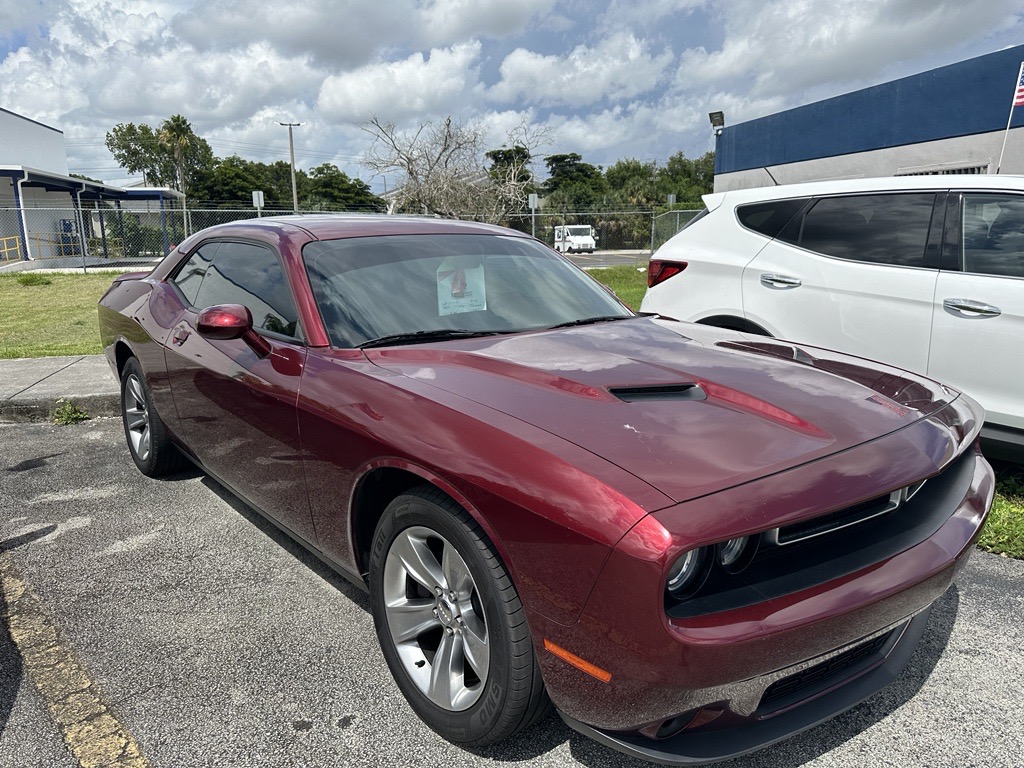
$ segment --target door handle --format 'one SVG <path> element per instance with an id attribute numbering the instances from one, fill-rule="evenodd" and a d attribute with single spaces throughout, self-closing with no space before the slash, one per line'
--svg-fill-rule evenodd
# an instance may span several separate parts
<path id="1" fill-rule="evenodd" d="M 172 335 L 172 342 L 180 347 L 187 339 L 190 334 L 189 330 L 183 326 L 179 326 L 174 331 Z"/>
<path id="2" fill-rule="evenodd" d="M 801 286 L 802 282 L 800 279 L 786 275 L 770 273 L 765 273 L 760 275 L 760 282 L 764 287 L 779 289 L 789 289 Z"/>
<path id="3" fill-rule="evenodd" d="M 943 300 L 943 305 L 946 310 L 960 315 L 966 317 L 990 317 L 999 316 L 1001 312 L 1000 308 L 985 303 L 963 298 L 949 298 Z"/>

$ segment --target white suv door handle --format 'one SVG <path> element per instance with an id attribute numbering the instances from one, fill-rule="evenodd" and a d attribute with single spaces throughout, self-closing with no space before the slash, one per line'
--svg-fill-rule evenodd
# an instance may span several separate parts
<path id="1" fill-rule="evenodd" d="M 802 282 L 800 279 L 782 274 L 765 273 L 760 275 L 760 283 L 764 286 L 770 288 L 785 289 L 789 289 L 801 286 Z"/>
<path id="2" fill-rule="evenodd" d="M 1001 312 L 1000 308 L 980 302 L 968 299 L 958 298 L 949 298 L 943 300 L 943 305 L 946 310 L 966 317 L 989 316 L 999 316 Z"/>

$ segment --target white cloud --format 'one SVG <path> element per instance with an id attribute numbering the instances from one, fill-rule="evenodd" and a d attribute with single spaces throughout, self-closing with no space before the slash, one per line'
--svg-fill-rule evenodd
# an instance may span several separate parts
<path id="1" fill-rule="evenodd" d="M 679 23 L 679 19 L 684 17 L 694 10 L 711 5 L 711 0 L 611 0 L 605 12 L 599 17 L 598 26 L 606 30 L 618 30 L 624 28 L 636 28 L 649 29 L 657 27 L 665 18 L 672 18 L 672 23 Z"/>
<path id="2" fill-rule="evenodd" d="M 420 18 L 423 25 L 424 43 L 431 45 L 444 45 L 470 37 L 505 37 L 525 31 L 531 23 L 542 24 L 541 19 L 554 8 L 557 0 L 520 0 L 495 2 L 491 0 L 428 0 L 420 11 Z"/>
<path id="3" fill-rule="evenodd" d="M 487 94 L 493 100 L 508 103 L 516 101 L 551 106 L 580 107 L 608 100 L 628 99 L 651 90 L 674 59 L 671 50 L 652 55 L 647 43 L 626 32 L 619 32 L 604 40 L 594 47 L 579 45 L 566 55 L 543 55 L 519 47 L 506 57 L 500 68 L 501 79 Z"/>
<path id="4" fill-rule="evenodd" d="M 322 2 L 288 3 L 281 11 L 259 12 L 249 0 L 213 0 L 196 4 L 194 8 L 176 15 L 172 26 L 181 41 L 201 52 L 247 49 L 251 44 L 261 42 L 278 50 L 282 56 L 298 59 L 307 58 L 320 66 L 355 67 L 372 61 L 380 49 L 399 45 L 416 36 L 418 28 L 415 3 L 410 0 L 350 0 L 344 3 Z"/>
<path id="5" fill-rule="evenodd" d="M 903 63 L 928 58 L 941 51 L 946 64 L 963 57 L 950 57 L 951 51 L 1017 25 L 1024 14 L 1017 0 L 840 0 L 824 5 L 813 0 L 790 0 L 766 3 L 761 0 L 738 0 L 715 9 L 726 31 L 721 48 L 712 51 L 700 46 L 683 53 L 676 80 L 687 87 L 725 83 L 742 92 L 744 79 L 749 83 L 748 92 L 764 95 L 798 94 L 805 89 L 834 84 L 843 92 L 875 81 Z"/>
<path id="6" fill-rule="evenodd" d="M 327 118 L 342 121 L 364 121 L 374 114 L 395 123 L 414 116 L 429 116 L 450 112 L 460 96 L 467 95 L 478 82 L 477 62 L 482 45 L 476 40 L 443 49 L 432 49 L 427 57 L 418 52 L 403 60 L 370 65 L 351 71 L 327 77 L 320 88 L 317 106 Z"/>
<path id="7" fill-rule="evenodd" d="M 552 128 L 552 141 L 543 153 L 579 151 L 587 162 L 606 165 L 625 157 L 662 160 L 681 148 L 692 158 L 712 147 L 706 112 L 721 108 L 732 123 L 1020 43 L 1024 36 L 1024 9 L 1018 0 L 719 0 L 610 0 L 593 4 L 574 0 L 302 0 L 278 8 L 229 0 L 0 0 L 0 106 L 66 131 L 71 169 L 113 182 L 125 177 L 104 147 L 104 134 L 118 122 L 159 122 L 181 112 L 221 157 L 235 153 L 252 160 L 287 158 L 287 136 L 278 119 L 305 122 L 295 133 L 297 160 L 303 168 L 330 160 L 351 175 L 367 171 L 358 164 L 371 139 L 354 124 L 373 114 L 404 127 L 448 116 L 483 127 L 490 146 L 499 146 L 526 115 L 532 129 Z"/>

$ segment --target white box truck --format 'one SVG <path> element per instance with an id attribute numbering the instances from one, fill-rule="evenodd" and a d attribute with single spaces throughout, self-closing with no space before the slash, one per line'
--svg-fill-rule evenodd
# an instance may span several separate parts
<path id="1" fill-rule="evenodd" d="M 594 253 L 596 242 L 594 227 L 587 225 L 569 225 L 565 226 L 555 226 L 554 231 L 554 249 L 561 253 L 579 253 L 583 252 Z"/>

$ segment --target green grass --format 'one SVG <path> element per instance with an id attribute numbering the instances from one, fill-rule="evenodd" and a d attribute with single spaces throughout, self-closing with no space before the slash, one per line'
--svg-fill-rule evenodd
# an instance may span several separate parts
<path id="1" fill-rule="evenodd" d="M 113 272 L 83 274 L 22 274 L 0 275 L 0 358 L 35 357 L 62 355 L 97 354 L 101 352 L 98 333 L 96 304 L 113 279 Z M 1024 467 L 997 463 L 997 489 L 994 503 L 979 545 L 986 550 L 1024 560 Z M 637 271 L 637 267 L 628 265 L 590 271 L 591 275 L 614 290 L 622 301 L 637 310 L 646 288 L 646 271 Z"/>
<path id="2" fill-rule="evenodd" d="M 92 354 L 101 353 L 97 315 L 97 302 L 112 282 L 115 272 L 91 272 L 87 274 L 40 273 L 24 272 L 0 275 L 0 359 Z"/>
<path id="3" fill-rule="evenodd" d="M 638 310 L 643 296 L 646 291 L 647 270 L 645 265 L 638 271 L 639 266 L 627 265 L 588 270 L 590 275 L 612 289 L 618 297 L 622 301 L 634 310 Z"/>
<path id="4" fill-rule="evenodd" d="M 982 548 L 994 553 L 1002 554 L 1019 559 L 1024 559 L 1024 467 L 1000 463 L 994 463 L 997 474 L 997 487 L 993 505 L 979 544 Z"/>

